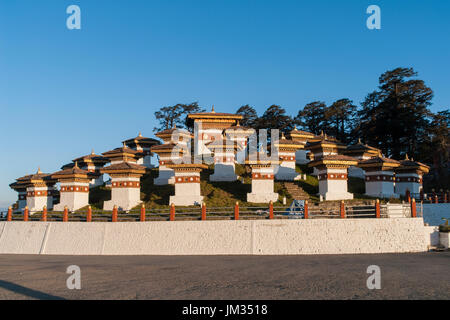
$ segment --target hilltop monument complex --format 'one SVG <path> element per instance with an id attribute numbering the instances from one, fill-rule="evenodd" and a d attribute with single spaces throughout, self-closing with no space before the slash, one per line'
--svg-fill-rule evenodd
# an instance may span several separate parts
<path id="1" fill-rule="evenodd" d="M 235 168 L 239 164 L 246 166 L 251 173 L 251 192 L 247 194 L 247 203 L 266 203 L 280 201 L 278 193 L 274 192 L 274 181 L 294 181 L 303 178 L 297 165 L 307 165 L 312 168 L 318 180 L 318 194 L 325 200 L 340 200 L 353 199 L 354 195 L 348 191 L 348 177 L 364 178 L 366 196 L 380 198 L 397 198 L 408 193 L 417 194 L 422 191 L 422 177 L 430 170 L 427 165 L 407 158 L 400 161 L 384 157 L 380 149 L 363 144 L 360 140 L 356 144 L 348 146 L 335 138 L 322 133 L 318 135 L 295 128 L 272 142 L 272 154 L 262 151 L 267 149 L 252 150 L 249 141 L 257 136 L 257 129 L 239 125 L 243 115 L 215 112 L 214 106 L 211 111 L 189 114 L 186 118 L 193 123 L 194 132 L 175 127 L 155 133 L 157 139 L 144 137 L 140 133 L 134 138 L 123 140 L 122 146 L 99 155 L 94 153 L 76 158 L 53 174 L 45 174 L 40 171 L 17 179 L 9 186 L 19 194 L 14 211 L 22 211 L 27 207 L 32 212 L 41 211 L 45 205 L 48 210 L 61 211 L 66 207 L 73 212 L 89 205 L 89 194 L 93 188 L 105 185 L 104 176 L 110 176 L 111 199 L 104 202 L 103 210 L 111 210 L 116 206 L 121 210 L 128 211 L 141 204 L 141 178 L 152 170 L 157 170 L 158 175 L 153 182 L 155 186 L 173 184 L 175 191 L 167 204 L 182 206 L 199 205 L 204 201 L 201 191 L 201 171 L 209 168 L 215 171 L 209 177 L 209 181 L 233 182 L 238 179 Z M 159 159 L 151 163 L 155 155 Z M 153 163 L 157 163 L 159 168 L 155 169 Z"/>

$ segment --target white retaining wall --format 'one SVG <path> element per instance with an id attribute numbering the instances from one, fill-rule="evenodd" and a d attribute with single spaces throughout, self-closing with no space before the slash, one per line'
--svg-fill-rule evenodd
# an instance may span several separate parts
<path id="1" fill-rule="evenodd" d="M 422 218 L 400 218 L 396 219 L 319 219 L 301 220 L 295 219 L 283 220 L 198 221 L 110 222 L 0 222 L 0 254 L 92 255 L 280 255 L 303 254 L 335 254 L 420 252 L 427 251 L 431 231 L 424 227 Z"/>

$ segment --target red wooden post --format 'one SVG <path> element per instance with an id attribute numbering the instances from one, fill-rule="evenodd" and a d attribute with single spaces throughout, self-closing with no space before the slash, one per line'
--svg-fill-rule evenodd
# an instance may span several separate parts
<path id="1" fill-rule="evenodd" d="M 13 207 L 9 206 L 7 214 L 7 221 L 12 221 L 12 208 Z"/>
<path id="2" fill-rule="evenodd" d="M 88 206 L 87 214 L 86 218 L 86 222 L 91 222 L 92 220 L 92 210 L 91 206 Z"/>
<path id="3" fill-rule="evenodd" d="M 422 188 L 420 191 L 420 201 L 423 202 L 424 198 L 424 191 Z"/>
<path id="4" fill-rule="evenodd" d="M 28 221 L 29 211 L 28 207 L 26 206 L 24 210 L 23 221 Z"/>
<path id="5" fill-rule="evenodd" d="M 175 205 L 172 203 L 170 207 L 170 215 L 169 219 L 170 221 L 174 221 L 175 219 Z"/>
<path id="6" fill-rule="evenodd" d="M 375 209 L 376 213 L 376 218 L 381 218 L 380 209 L 380 204 L 379 199 L 376 199 Z"/>
<path id="7" fill-rule="evenodd" d="M 439 203 L 439 199 L 437 193 L 434 197 L 434 203 Z"/>
<path id="8" fill-rule="evenodd" d="M 206 220 L 206 204 L 204 203 L 202 203 L 201 212 L 201 220 Z"/>
<path id="9" fill-rule="evenodd" d="M 43 208 L 42 219 L 42 221 L 46 222 L 47 220 L 47 208 L 45 205 Z"/>
<path id="10" fill-rule="evenodd" d="M 146 218 L 146 211 L 145 206 L 146 205 L 142 204 L 140 214 L 140 220 L 141 222 L 145 222 Z"/>
<path id="11" fill-rule="evenodd" d="M 274 219 L 273 204 L 272 200 L 271 202 L 270 200 L 269 207 L 269 219 Z"/>
<path id="12" fill-rule="evenodd" d="M 308 200 L 305 200 L 304 209 L 304 218 L 307 219 L 309 218 L 309 211 L 308 204 Z"/>
<path id="13" fill-rule="evenodd" d="M 63 222 L 68 222 L 68 210 L 67 206 L 64 207 L 63 216 Z"/>
<path id="14" fill-rule="evenodd" d="M 112 216 L 112 222 L 117 222 L 118 218 L 118 209 L 116 205 L 113 207 Z"/>
<path id="15" fill-rule="evenodd" d="M 443 203 L 447 203 L 448 202 L 447 193 L 443 193 Z"/>
<path id="16" fill-rule="evenodd" d="M 239 220 L 239 204 L 240 203 L 236 202 L 234 210 L 234 220 Z"/>
<path id="17" fill-rule="evenodd" d="M 343 200 L 342 199 L 340 206 L 340 217 L 344 219 L 345 217 L 345 205 Z"/>
<path id="18" fill-rule="evenodd" d="M 450 192 L 448 189 L 447 192 L 447 203 L 450 203 Z"/>
<path id="19" fill-rule="evenodd" d="M 413 218 L 417 217 L 416 204 L 416 202 L 414 198 L 413 197 L 411 204 L 411 215 Z"/>

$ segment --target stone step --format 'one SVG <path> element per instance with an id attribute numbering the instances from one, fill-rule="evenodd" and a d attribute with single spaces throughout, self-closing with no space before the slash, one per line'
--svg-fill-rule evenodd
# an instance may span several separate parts
<path id="1" fill-rule="evenodd" d="M 309 194 L 304 191 L 301 187 L 296 184 L 292 182 L 283 182 L 284 186 L 293 199 L 300 200 L 308 200 L 310 199 Z"/>

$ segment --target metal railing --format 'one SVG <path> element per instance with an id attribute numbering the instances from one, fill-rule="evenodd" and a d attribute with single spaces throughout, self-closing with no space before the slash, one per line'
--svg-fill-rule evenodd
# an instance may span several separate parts
<path id="1" fill-rule="evenodd" d="M 89 207 L 87 210 L 70 212 L 67 209 L 63 211 L 48 211 L 44 209 L 40 212 L 29 213 L 28 208 L 21 212 L 15 213 L 11 211 L 0 214 L 0 221 L 52 221 L 75 222 L 119 222 L 183 220 L 230 220 L 263 219 L 331 219 L 354 218 L 388 218 L 387 206 L 380 206 L 378 201 L 375 205 L 352 205 L 346 204 L 342 201 L 340 206 L 329 206 L 325 207 L 315 206 L 309 206 L 306 200 L 304 211 L 298 215 L 291 212 L 288 206 L 275 206 L 271 203 L 267 206 L 241 206 L 237 204 L 233 207 L 207 207 L 204 203 L 202 206 L 190 207 L 181 207 L 169 206 L 166 208 L 155 208 L 147 209 L 144 207 L 138 208 L 128 211 L 119 211 L 116 207 L 111 211 L 93 209 Z"/>

